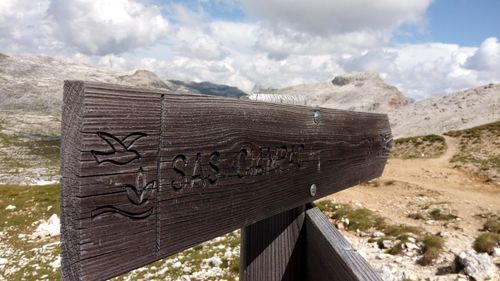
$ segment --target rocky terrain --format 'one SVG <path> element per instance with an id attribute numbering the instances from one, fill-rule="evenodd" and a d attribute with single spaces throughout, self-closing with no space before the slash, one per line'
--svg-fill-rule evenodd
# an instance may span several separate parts
<path id="1" fill-rule="evenodd" d="M 435 97 L 416 102 L 406 97 L 395 87 L 386 84 L 377 73 L 352 73 L 335 77 L 331 82 L 299 85 L 280 89 L 261 90 L 250 95 L 250 99 L 270 102 L 298 104 L 361 111 L 367 111 L 385 113 L 389 115 L 392 130 L 395 137 L 411 136 L 433 134 L 441 134 L 448 131 L 468 128 L 495 121 L 500 120 L 500 84 L 491 84 L 476 88 Z"/>
<path id="2" fill-rule="evenodd" d="M 305 84 L 279 89 L 262 90 L 251 94 L 249 98 L 253 100 L 258 100 L 272 102 L 277 102 L 292 103 L 314 106 L 327 107 L 359 111 L 363 111 L 386 112 L 394 108 L 401 108 L 413 101 L 407 98 L 395 87 L 386 84 L 377 73 L 371 72 L 366 73 L 352 73 L 348 75 L 338 76 L 334 78 L 331 82 L 325 82 L 314 84 Z"/>
<path id="3" fill-rule="evenodd" d="M 445 136 L 446 150 L 434 158 L 422 157 L 391 157 L 381 178 L 332 195 L 327 198 L 331 204 L 352 206 L 356 209 L 367 210 L 363 220 L 349 212 L 344 212 L 339 216 L 332 216 L 332 221 L 341 229 L 351 242 L 370 263 L 382 272 L 385 280 L 500 280 L 500 181 L 487 181 L 468 170 L 457 168 L 452 159 L 462 154 L 460 138 Z M 441 248 L 435 250 L 437 254 L 429 264 L 422 264 L 426 251 L 426 237 L 442 241 Z M 393 235 L 394 230 L 385 226 L 393 224 L 404 231 L 405 235 Z M 500 150 L 498 144 L 489 146 L 495 156 Z M 414 151 L 424 151 L 426 147 L 415 146 Z M 379 217 L 385 220 L 384 225 L 377 221 Z M 500 131 L 497 131 L 496 141 L 500 138 Z M 496 167 L 496 172 L 500 171 L 500 167 Z M 369 225 L 364 228 L 358 226 Z M 415 152 L 411 155 L 420 155 Z M 409 241 L 408 237 L 414 238 Z"/>
<path id="4" fill-rule="evenodd" d="M 461 130 L 500 120 L 500 84 L 490 84 L 476 88 L 434 97 L 411 104 L 403 108 L 395 109 L 388 112 L 394 136 L 405 136 L 435 134 L 441 134 L 453 130 Z"/>
<path id="5" fill-rule="evenodd" d="M 177 81 L 162 81 L 155 73 L 145 70 L 140 70 L 131 75 L 122 70 L 90 66 L 44 56 L 34 55 L 1 55 L 0 60 L 0 111 L 9 111 L 57 116 L 61 115 L 62 101 L 62 89 L 64 80 L 81 80 L 113 83 L 144 87 L 162 88 L 179 91 L 199 93 L 237 98 L 246 94 L 234 87 L 205 82 L 201 83 Z"/>

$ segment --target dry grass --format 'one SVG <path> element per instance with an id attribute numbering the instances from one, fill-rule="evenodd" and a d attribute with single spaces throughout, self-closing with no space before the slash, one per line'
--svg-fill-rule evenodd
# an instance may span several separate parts
<path id="1" fill-rule="evenodd" d="M 433 264 L 433 263 L 437 258 L 443 250 L 444 246 L 444 240 L 440 237 L 433 235 L 428 235 L 424 237 L 422 241 L 424 245 L 422 258 L 419 261 L 420 264 L 425 266 Z"/>
<path id="2" fill-rule="evenodd" d="M 434 209 L 429 213 L 431 218 L 434 220 L 443 221 L 447 221 L 456 219 L 457 217 L 456 215 L 449 213 L 443 213 L 441 209 L 436 209 L 438 208 Z"/>
<path id="3" fill-rule="evenodd" d="M 436 135 L 429 135 L 425 136 L 420 136 L 395 139 L 394 146 L 391 152 L 391 157 L 405 159 L 428 158 L 435 158 L 440 156 L 447 150 L 447 146 L 444 137 Z"/>
<path id="4" fill-rule="evenodd" d="M 459 131 L 451 131 L 445 134 L 459 139 L 459 150 L 460 152 L 453 156 L 451 160 L 457 167 L 462 168 L 480 176 L 487 181 L 500 181 L 500 121 L 495 122 L 468 129 Z"/>
<path id="5" fill-rule="evenodd" d="M 482 234 L 478 237 L 476 239 L 474 242 L 474 249 L 478 252 L 483 252 L 491 254 L 492 253 L 494 248 L 500 245 L 500 234 L 487 232 Z"/>

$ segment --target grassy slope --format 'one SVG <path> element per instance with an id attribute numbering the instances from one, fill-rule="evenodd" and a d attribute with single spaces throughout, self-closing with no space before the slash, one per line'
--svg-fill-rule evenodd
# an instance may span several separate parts
<path id="1" fill-rule="evenodd" d="M 52 138 L 50 139 L 27 139 L 14 135 L 10 135 L 3 132 L 3 126 L 0 119 L 0 149 L 0 168 L 8 170 L 10 174 L 21 174 L 24 168 L 36 168 L 41 166 L 56 171 L 58 171 L 60 160 L 60 140 Z"/>
<path id="2" fill-rule="evenodd" d="M 428 135 L 426 136 L 421 136 L 402 138 L 396 139 L 394 142 L 394 146 L 391 152 L 391 157 L 404 159 L 427 158 L 433 158 L 438 157 L 444 153 L 447 148 L 445 139 L 441 136 L 435 135 Z"/>
<path id="3" fill-rule="evenodd" d="M 59 238 L 50 238 L 42 240 L 38 239 L 32 239 L 30 236 L 35 230 L 40 221 L 48 219 L 53 214 L 59 214 L 59 185 L 36 186 L 26 187 L 4 185 L 0 187 L 0 217 L 2 217 L 2 222 L 0 226 L 0 230 L 3 234 L 1 238 L 0 246 L 3 259 L 6 258 L 11 262 L 4 268 L 4 272 L 0 271 L 0 276 L 3 275 L 8 280 L 50 280 L 59 279 L 59 274 L 58 270 L 54 271 L 51 265 L 59 254 L 59 248 L 57 242 Z M 17 208 L 14 210 L 6 210 L 7 205 L 12 205 Z M 6 274 L 7 269 L 17 269 L 9 275 Z"/>
<path id="4" fill-rule="evenodd" d="M 445 134 L 459 139 L 459 148 L 460 152 L 453 156 L 450 162 L 455 163 L 459 166 L 478 174 L 489 181 L 500 181 L 500 121 L 495 122 L 472 128 L 458 131 L 451 131 Z"/>
<path id="5" fill-rule="evenodd" d="M 42 239 L 35 239 L 30 237 L 42 220 L 48 219 L 51 215 L 60 213 L 59 204 L 60 185 L 30 186 L 0 185 L 0 217 L 3 218 L 0 225 L 0 254 L 10 261 L 4 268 L 0 268 L 0 281 L 3 277 L 8 280 L 60 280 L 60 269 L 54 270 L 51 265 L 57 258 L 59 254 L 59 237 Z M 206 276 L 203 280 L 235 280 L 239 271 L 239 249 L 240 235 L 238 231 L 198 245 L 192 248 L 114 279 L 115 280 L 139 280 L 153 277 L 162 280 L 176 280 L 182 276 L 197 272 Z M 17 206 L 15 210 L 6 210 L 9 205 Z M 222 263 L 215 268 L 213 261 L 217 263 L 219 258 Z M 180 262 L 183 266 L 177 267 L 175 262 Z M 15 269 L 11 274 L 6 272 Z M 190 268 L 189 272 L 182 271 Z"/>

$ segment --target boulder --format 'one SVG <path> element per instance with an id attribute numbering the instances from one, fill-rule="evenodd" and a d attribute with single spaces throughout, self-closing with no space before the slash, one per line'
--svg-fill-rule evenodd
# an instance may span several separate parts
<path id="1" fill-rule="evenodd" d="M 500 247 L 496 247 L 493 249 L 492 256 L 495 257 L 500 257 Z"/>
<path id="2" fill-rule="evenodd" d="M 40 224 L 32 235 L 33 237 L 37 238 L 41 238 L 59 236 L 60 234 L 60 221 L 59 217 L 55 214 L 53 214 L 47 221 Z"/>
<path id="3" fill-rule="evenodd" d="M 383 240 L 382 242 L 383 248 L 388 249 L 393 247 L 394 246 L 394 242 L 390 240 Z"/>
<path id="4" fill-rule="evenodd" d="M 6 206 L 5 210 L 11 210 L 11 211 L 16 209 L 16 206 L 12 205 L 7 205 L 9 206 Z"/>
<path id="5" fill-rule="evenodd" d="M 464 273 L 478 281 L 481 280 L 490 280 L 495 276 L 496 270 L 495 266 L 491 259 L 489 255 L 485 253 L 479 254 L 472 250 L 468 250 L 459 253 L 457 257 L 459 262 L 464 268 Z"/>

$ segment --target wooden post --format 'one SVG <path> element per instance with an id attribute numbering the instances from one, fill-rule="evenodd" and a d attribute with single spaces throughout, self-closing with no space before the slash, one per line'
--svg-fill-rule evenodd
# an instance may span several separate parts
<path id="1" fill-rule="evenodd" d="M 305 234 L 303 230 L 305 211 L 304 205 L 284 212 L 249 226 L 242 229 L 241 236 L 240 275 L 240 280 L 245 281 L 258 281 L 262 280 L 273 281 L 300 281 L 304 280 L 305 266 L 303 259 L 305 253 L 304 244 Z"/>
<path id="2" fill-rule="evenodd" d="M 297 207 L 246 227 L 242 229 L 240 265 L 240 281 L 330 281 L 334 280 L 345 281 L 382 281 L 379 276 L 333 225 L 325 215 L 313 205 Z"/>
<path id="3" fill-rule="evenodd" d="M 307 267 L 305 280 L 316 281 L 329 281 L 333 280 L 352 281 L 383 281 L 380 277 L 332 224 L 324 214 L 316 207 L 306 210 L 305 224 L 306 232 L 306 261 L 305 266 Z"/>

